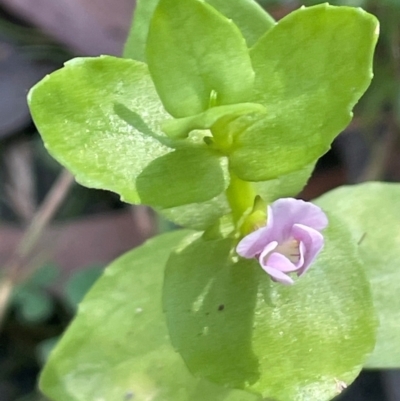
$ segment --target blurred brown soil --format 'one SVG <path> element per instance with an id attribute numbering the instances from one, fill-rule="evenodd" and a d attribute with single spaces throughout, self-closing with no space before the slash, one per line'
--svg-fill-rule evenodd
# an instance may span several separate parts
<path id="1" fill-rule="evenodd" d="M 47 230 L 38 248 L 38 261 L 54 263 L 63 270 L 63 279 L 82 268 L 94 264 L 105 265 L 133 247 L 138 246 L 150 236 L 154 234 L 151 226 L 144 224 L 140 227 L 137 216 L 133 215 L 132 209 L 128 208 L 123 210 L 110 212 L 82 218 L 71 222 L 54 225 Z M 13 226 L 2 225 L 0 229 L 0 266 L 4 265 L 21 239 L 23 229 Z"/>

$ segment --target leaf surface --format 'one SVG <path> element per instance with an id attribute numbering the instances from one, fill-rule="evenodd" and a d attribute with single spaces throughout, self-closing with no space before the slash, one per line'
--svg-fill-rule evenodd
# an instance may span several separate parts
<path id="1" fill-rule="evenodd" d="M 144 171 L 137 177 L 137 187 L 139 195 L 143 203 L 158 207 L 162 207 L 166 208 L 207 201 L 223 192 L 228 181 L 224 176 L 219 155 L 212 153 L 205 145 L 204 147 L 186 148 L 178 149 L 159 158 L 150 163 Z"/>
<path id="2" fill-rule="evenodd" d="M 242 123 L 236 128 L 234 150 L 230 157 L 231 166 L 240 178 L 251 181 L 264 181 L 299 169 L 310 163 L 314 162 L 328 150 L 333 140 L 350 122 L 352 115 L 351 110 L 368 87 L 372 77 L 372 59 L 378 33 L 378 23 L 375 17 L 360 9 L 345 7 L 335 7 L 323 4 L 313 7 L 298 9 L 281 20 L 260 39 L 251 50 L 252 61 L 256 76 L 255 81 L 256 94 L 253 102 L 262 104 L 268 109 L 264 118 L 242 119 Z"/>
<path id="3" fill-rule="evenodd" d="M 124 48 L 123 57 L 145 62 L 146 58 L 145 51 L 149 27 L 150 21 L 159 0 L 136 0 L 133 15 L 131 27 Z"/>
<path id="4" fill-rule="evenodd" d="M 235 24 L 206 3 L 195 0 L 160 0 L 152 19 L 149 31 L 146 54 L 150 72 L 156 88 L 166 110 L 173 116 L 177 118 L 190 116 L 202 113 L 209 108 L 212 95 L 216 94 L 215 105 L 225 105 L 246 102 L 251 95 L 253 87 L 254 74 L 246 43 L 239 30 Z"/>
<path id="5" fill-rule="evenodd" d="M 358 245 L 359 253 L 365 270 L 370 280 L 375 307 L 380 321 L 376 346 L 374 351 L 366 363 L 366 367 L 383 369 L 400 367 L 400 300 L 399 296 L 400 290 L 400 237 L 399 233 L 400 221 L 399 207 L 400 203 L 400 184 L 375 183 L 341 187 L 326 194 L 316 201 L 320 206 L 333 211 L 347 224 L 353 235 L 353 239 Z"/>
<path id="6" fill-rule="evenodd" d="M 230 239 L 210 241 L 200 238 L 180 248 L 172 254 L 167 264 L 164 288 L 164 304 L 172 343 L 181 354 L 192 373 L 224 385 L 253 391 L 277 401 L 330 400 L 340 392 L 339 382 L 350 383 L 354 380 L 375 344 L 376 321 L 368 281 L 357 257 L 355 245 L 350 234 L 340 221 L 331 216 L 329 227 L 325 233 L 326 247 L 308 273 L 292 286 L 287 287 L 271 281 L 255 260 L 232 261 L 230 253 L 232 243 Z"/>
<path id="7" fill-rule="evenodd" d="M 145 64 L 132 60 L 104 56 L 97 58 L 74 59 L 68 62 L 65 67 L 45 78 L 32 89 L 29 95 L 29 102 L 32 115 L 48 150 L 58 161 L 72 172 L 81 184 L 90 187 L 110 190 L 120 194 L 122 199 L 131 203 L 147 203 L 151 206 L 167 207 L 211 199 L 222 192 L 227 184 L 223 166 L 224 160 L 218 157 L 203 144 L 203 150 L 189 139 L 178 144 L 166 136 L 161 129 L 161 123 L 170 117 L 165 111 L 156 93 Z M 197 175 L 192 166 L 195 161 L 199 163 Z M 184 155 L 194 157 L 184 159 Z M 176 147 L 181 148 L 173 152 Z"/>
<path id="8" fill-rule="evenodd" d="M 246 40 L 248 47 L 253 46 L 259 38 L 275 25 L 274 19 L 254 0 L 236 0 L 233 2 L 230 0 L 207 0 L 207 2 L 222 14 L 233 21 L 238 27 Z"/>
<path id="9" fill-rule="evenodd" d="M 136 61 L 105 56 L 97 58 L 80 58 L 71 60 L 61 69 L 48 76 L 31 89 L 28 99 L 32 116 L 49 152 L 63 165 L 73 173 L 80 184 L 93 188 L 107 189 L 119 193 L 125 201 L 135 203 L 141 202 L 135 187 L 135 179 L 151 161 L 173 150 L 162 141 L 167 137 L 160 131 L 159 122 L 168 118 L 156 93 L 145 64 Z M 132 115 L 136 117 L 136 122 L 129 118 Z"/>
<path id="10" fill-rule="evenodd" d="M 140 401 L 254 401 L 261 401 L 257 396 L 240 391 L 232 391 L 192 377 L 179 356 L 170 345 L 161 305 L 161 291 L 164 266 L 170 252 L 189 232 L 176 231 L 153 239 L 142 246 L 127 253 L 112 263 L 90 291 L 80 305 L 78 314 L 63 337 L 52 352 L 49 360 L 42 373 L 40 387 L 47 396 L 56 401 L 86 401 L 90 400 L 119 401 L 131 400 Z"/>
<path id="11" fill-rule="evenodd" d="M 206 2 L 212 6 L 223 15 L 232 20 L 238 27 L 246 40 L 248 46 L 250 47 L 266 32 L 275 24 L 274 19 L 253 0 L 236 0 L 233 2 L 229 0 L 206 0 Z M 124 57 L 144 61 L 146 60 L 145 51 L 150 22 L 159 0 L 136 0 L 136 8 L 134 12 L 133 21 L 124 49 Z"/>
<path id="12" fill-rule="evenodd" d="M 210 200 L 200 203 L 188 204 L 181 206 L 170 208 L 159 209 L 158 211 L 164 215 L 168 219 L 181 226 L 198 230 L 205 230 L 217 221 L 221 217 L 227 215 L 231 212 L 225 193 L 221 194 Z M 293 197 L 299 194 L 306 184 L 314 168 L 314 163 L 300 170 L 284 175 L 272 180 L 252 183 L 257 194 L 261 195 L 264 200 L 269 203 L 281 197 Z"/>

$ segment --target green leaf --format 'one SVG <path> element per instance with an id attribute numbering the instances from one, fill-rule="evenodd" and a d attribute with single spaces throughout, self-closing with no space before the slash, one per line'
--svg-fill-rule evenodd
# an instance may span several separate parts
<path id="1" fill-rule="evenodd" d="M 147 39 L 150 21 L 159 0 L 136 0 L 133 15 L 133 19 L 128 37 L 124 47 L 123 58 L 129 58 L 144 62 L 146 61 L 145 50 Z"/>
<path id="2" fill-rule="evenodd" d="M 169 139 L 160 131 L 159 123 L 168 117 L 162 106 L 149 76 L 146 65 L 136 61 L 105 56 L 97 58 L 80 58 L 69 61 L 65 67 L 46 77 L 29 92 L 29 103 L 32 116 L 49 152 L 63 165 L 69 169 L 80 183 L 88 187 L 106 189 L 116 192 L 127 202 L 137 203 L 141 201 L 135 187 L 135 179 L 151 161 L 173 150 L 162 143 L 162 138 Z M 130 110 L 142 123 L 138 130 L 119 110 Z M 142 125 L 148 126 L 148 132 L 141 132 Z"/>
<path id="3" fill-rule="evenodd" d="M 337 6 L 343 6 L 362 7 L 366 7 L 365 4 L 366 0 L 330 0 L 329 4 Z M 302 3 L 307 6 L 310 6 L 322 3 L 324 1 L 320 0 L 303 0 Z"/>
<path id="4" fill-rule="evenodd" d="M 221 193 L 227 185 L 223 165 L 226 161 L 219 157 L 203 143 L 201 149 L 194 143 L 197 139 L 188 139 L 177 144 L 160 131 L 160 125 L 168 116 L 163 109 L 149 77 L 146 65 L 140 62 L 109 57 L 76 59 L 67 63 L 64 68 L 50 75 L 33 88 L 29 97 L 31 111 L 35 122 L 50 153 L 62 164 L 74 173 L 78 181 L 85 186 L 111 190 L 120 194 L 123 200 L 133 203 L 146 203 L 152 206 L 170 207 L 187 203 L 206 201 Z M 172 152 L 177 145 L 178 150 Z"/>
<path id="5" fill-rule="evenodd" d="M 279 198 L 296 196 L 300 193 L 307 183 L 315 167 L 314 163 L 306 166 L 299 170 L 284 175 L 272 180 L 257 182 L 253 183 L 256 193 L 260 195 L 266 202 L 271 203 Z"/>
<path id="6" fill-rule="evenodd" d="M 40 386 L 43 392 L 50 398 L 56 401 L 86 401 L 90 400 L 119 401 L 129 400 L 144 401 L 261 401 L 257 396 L 239 391 L 231 391 L 192 377 L 179 356 L 170 345 L 161 305 L 161 293 L 164 267 L 170 252 L 188 233 L 187 231 L 176 231 L 153 239 L 136 249 L 127 253 L 110 265 L 82 302 L 77 316 L 53 351 L 41 377 Z"/>
<path id="7" fill-rule="evenodd" d="M 229 214 L 231 210 L 224 193 L 223 193 L 208 201 L 200 203 L 196 203 L 170 208 L 158 209 L 158 212 L 174 223 L 187 228 L 190 228 L 202 231 L 206 229 L 213 224 L 220 218 L 225 215 Z"/>
<path id="8" fill-rule="evenodd" d="M 254 0 L 236 0 L 233 2 L 230 0 L 207 0 L 207 2 L 222 14 L 233 21 L 238 27 L 246 40 L 248 47 L 253 46 L 259 38 L 275 25 L 274 19 Z"/>
<path id="9" fill-rule="evenodd" d="M 219 155 L 212 153 L 204 144 L 204 147 L 178 149 L 175 151 L 153 161 L 137 178 L 137 189 L 140 197 L 143 203 L 166 208 L 199 202 L 204 202 L 220 194 L 226 188 L 228 179 L 224 179 L 224 174 L 220 162 L 223 161 Z"/>
<path id="10" fill-rule="evenodd" d="M 27 283 L 29 286 L 42 287 L 51 285 L 60 275 L 60 270 L 59 266 L 52 264 L 45 264 L 33 273 Z"/>
<path id="11" fill-rule="evenodd" d="M 213 92 L 217 92 L 216 105 L 225 105 L 246 102 L 251 95 L 253 87 L 254 74 L 245 41 L 236 25 L 206 3 L 195 0 L 160 0 L 152 19 L 148 37 L 146 54 L 150 72 L 157 90 L 166 110 L 175 117 L 185 117 L 202 113 L 210 107 L 210 100 Z"/>
<path id="12" fill-rule="evenodd" d="M 271 281 L 255 260 L 240 259 L 237 263 L 230 255 L 231 240 L 207 241 L 201 238 L 178 248 L 171 256 L 167 264 L 164 287 L 164 304 L 172 343 L 181 354 L 193 374 L 229 386 L 254 391 L 278 401 L 329 400 L 339 393 L 338 382 L 351 383 L 359 372 L 366 358 L 374 347 L 376 323 L 369 285 L 356 253 L 356 246 L 346 228 L 334 216 L 330 216 L 330 224 L 325 233 L 326 243 L 324 250 L 308 273 L 293 285 L 288 287 Z"/>
<path id="13" fill-rule="evenodd" d="M 376 347 L 365 366 L 371 368 L 399 368 L 400 342 L 400 299 L 398 295 L 400 291 L 400 238 L 399 234 L 400 220 L 399 210 L 400 200 L 400 185 L 384 183 L 368 183 L 355 186 L 342 187 L 332 191 L 323 196 L 316 201 L 320 206 L 332 211 L 342 219 L 350 229 L 353 235 L 353 239 L 358 245 L 359 252 L 365 270 L 370 280 L 375 307 L 380 322 Z"/>
<path id="14" fill-rule="evenodd" d="M 17 315 L 22 321 L 30 323 L 42 322 L 51 316 L 53 309 L 53 302 L 44 290 L 26 287 L 20 287 L 15 289 L 13 296 L 13 301 L 17 308 Z"/>
<path id="15" fill-rule="evenodd" d="M 266 32 L 275 24 L 274 19 L 253 0 L 235 0 L 235 2 L 228 0 L 206 0 L 206 2 L 235 23 L 241 31 L 249 47 L 250 47 Z M 152 16 L 159 0 L 136 0 L 136 5 L 133 18 L 133 22 L 124 49 L 124 57 L 144 61 L 146 60 L 145 51 L 150 22 Z"/>
<path id="16" fill-rule="evenodd" d="M 256 74 L 255 83 L 256 94 L 252 101 L 264 104 L 269 112 L 263 119 L 251 119 L 237 128 L 239 131 L 235 137 L 234 150 L 230 157 L 231 166 L 237 175 L 244 180 L 263 181 L 297 170 L 310 163 L 314 162 L 329 149 L 331 142 L 349 123 L 352 115 L 351 110 L 367 88 L 372 77 L 371 67 L 374 48 L 377 39 L 378 25 L 376 18 L 360 9 L 345 7 L 333 7 L 325 4 L 312 7 L 299 9 L 281 20 L 261 38 L 251 50 L 253 66 Z"/>
<path id="17" fill-rule="evenodd" d="M 49 318 L 53 312 L 54 309 L 52 300 L 46 288 L 56 280 L 60 272 L 58 266 L 50 264 L 46 264 L 33 273 L 29 280 L 20 285 L 16 286 L 13 291 L 12 300 L 17 309 L 17 317 L 24 322 L 33 323 L 42 322 Z"/>
<path id="18" fill-rule="evenodd" d="M 211 200 L 201 203 L 194 203 L 172 208 L 160 209 L 158 211 L 169 220 L 181 226 L 198 230 L 205 230 L 215 223 L 221 217 L 227 215 L 231 212 L 225 193 L 222 193 Z M 273 180 L 252 183 L 256 193 L 260 195 L 267 203 L 272 202 L 281 197 L 293 197 L 300 193 L 306 184 L 314 168 L 314 163 L 302 169 L 277 178 Z"/>

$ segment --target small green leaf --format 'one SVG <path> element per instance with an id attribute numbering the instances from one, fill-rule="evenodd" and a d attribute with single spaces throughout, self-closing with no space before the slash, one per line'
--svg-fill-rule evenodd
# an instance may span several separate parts
<path id="1" fill-rule="evenodd" d="M 233 2 L 229 0 L 206 0 L 206 2 L 212 6 L 223 15 L 232 20 L 238 26 L 247 42 L 249 48 L 266 32 L 275 24 L 274 19 L 253 0 L 236 0 Z M 136 0 L 136 5 L 134 13 L 133 21 L 124 50 L 124 57 L 144 61 L 146 60 L 145 51 L 150 22 L 159 0 Z"/>
<path id="2" fill-rule="evenodd" d="M 225 193 L 221 193 L 220 195 L 206 202 L 189 204 L 177 207 L 162 209 L 158 210 L 161 214 L 171 221 L 181 226 L 198 230 L 205 230 L 215 223 L 221 217 L 227 215 L 231 212 Z M 292 173 L 277 178 L 273 180 L 252 183 L 257 194 L 261 195 L 266 202 L 270 203 L 281 197 L 292 197 L 299 194 L 306 184 L 314 168 L 314 164 L 312 164 Z"/>
<path id="3" fill-rule="evenodd" d="M 329 4 L 337 6 L 344 6 L 361 7 L 365 7 L 365 4 L 366 0 L 330 0 Z M 323 1 L 320 0 L 303 0 L 302 3 L 306 6 L 312 6 L 318 4 L 319 4 Z"/>
<path id="4" fill-rule="evenodd" d="M 150 27 L 147 44 L 147 60 L 150 72 L 157 90 L 166 110 L 175 117 L 185 117 L 201 113 L 209 109 L 212 91 L 217 93 L 216 105 L 225 105 L 246 102 L 251 95 L 253 88 L 254 75 L 245 41 L 236 25 L 206 3 L 195 0 L 161 0 L 154 13 Z"/>
<path id="5" fill-rule="evenodd" d="M 167 264 L 164 287 L 164 303 L 171 340 L 193 374 L 228 386 L 250 390 L 279 401 L 329 400 L 339 393 L 338 382 L 351 383 L 359 372 L 368 355 L 374 347 L 376 323 L 369 284 L 357 256 L 356 247 L 350 234 L 339 220 L 330 215 L 328 228 L 324 233 L 326 240 L 325 248 L 307 274 L 289 287 L 271 281 L 255 260 L 241 259 L 235 262 L 230 255 L 231 240 L 208 241 L 201 238 L 178 248 L 171 256 Z"/>
<path id="6" fill-rule="evenodd" d="M 39 287 L 48 286 L 53 283 L 59 277 L 60 273 L 60 269 L 57 265 L 51 264 L 45 264 L 36 271 L 35 271 L 31 277 L 28 281 L 28 286 L 34 286 Z"/>
<path id="7" fill-rule="evenodd" d="M 220 218 L 225 215 L 229 214 L 231 211 L 224 192 L 214 198 L 206 202 L 189 204 L 171 208 L 158 209 L 158 211 L 169 220 L 181 226 L 202 231 L 206 229 L 213 224 Z"/>
<path id="8" fill-rule="evenodd" d="M 248 47 L 253 46 L 259 38 L 275 25 L 274 19 L 254 0 L 235 0 L 234 2 L 230 0 L 207 0 L 207 2 L 222 14 L 228 18 L 233 20 L 233 22 L 237 25 L 247 42 Z"/>
<path id="9" fill-rule="evenodd" d="M 136 0 L 133 15 L 133 19 L 128 37 L 124 47 L 123 57 L 145 62 L 146 60 L 145 50 L 147 39 L 150 21 L 159 0 Z"/>
<path id="10" fill-rule="evenodd" d="M 323 196 L 316 201 L 322 207 L 333 212 L 345 222 L 353 234 L 353 239 L 358 245 L 359 252 L 365 270 L 370 280 L 375 307 L 380 321 L 376 346 L 374 351 L 366 363 L 366 367 L 383 369 L 400 367 L 400 328 L 399 324 L 400 318 L 400 238 L 399 234 L 400 220 L 399 210 L 400 202 L 400 185 L 384 183 L 368 183 L 355 186 L 342 187 L 332 191 Z"/>
<path id="11" fill-rule="evenodd" d="M 30 323 L 42 322 L 49 318 L 53 311 L 53 304 L 51 299 L 44 291 L 44 290 L 26 287 L 15 288 L 15 292 L 13 295 L 13 301 L 17 308 L 17 315 L 22 321 Z"/>
<path id="12" fill-rule="evenodd" d="M 135 187 L 135 179 L 151 161 L 173 150 L 164 144 L 163 139 L 168 139 L 160 129 L 159 122 L 168 118 L 156 93 L 145 64 L 135 61 L 103 56 L 98 58 L 75 59 L 68 62 L 65 67 L 45 78 L 30 91 L 29 102 L 33 118 L 49 152 L 63 165 L 71 171 L 82 185 L 94 188 L 108 189 L 117 193 L 128 202 L 136 203 L 141 202 Z"/>
<path id="13" fill-rule="evenodd" d="M 264 181 L 296 170 L 315 161 L 328 150 L 332 141 L 349 123 L 352 115 L 351 110 L 367 88 L 372 78 L 372 57 L 378 34 L 378 23 L 375 17 L 359 9 L 347 7 L 333 7 L 325 4 L 313 7 L 298 9 L 281 20 L 261 38 L 251 50 L 253 66 L 256 74 L 255 83 L 256 97 L 251 101 L 264 104 L 268 111 L 264 118 L 249 120 L 246 128 L 240 127 L 240 132 L 235 136 L 234 151 L 230 157 L 231 167 L 241 179 L 253 181 Z"/>
<path id="14" fill-rule="evenodd" d="M 204 147 L 188 148 L 182 148 L 159 158 L 150 163 L 137 178 L 137 189 L 140 197 L 143 203 L 166 208 L 199 202 L 203 202 L 213 198 L 223 192 L 227 185 L 228 180 L 224 178 L 224 173 L 220 163 L 224 161 L 219 155 L 214 153 L 204 145 Z"/>
<path id="15" fill-rule="evenodd" d="M 291 173 L 289 173 L 272 180 L 256 182 L 253 183 L 256 193 L 260 195 L 266 202 L 271 203 L 279 198 L 288 197 L 294 197 L 300 193 L 307 183 L 315 167 L 315 163 L 313 163 Z"/>
<path id="16" fill-rule="evenodd" d="M 77 316 L 51 354 L 50 358 L 42 373 L 40 384 L 42 391 L 50 398 L 56 401 L 90 401 L 94 400 L 113 401 L 205 401 L 261 401 L 259 397 L 240 391 L 232 391 L 195 378 L 188 372 L 181 359 L 170 344 L 161 306 L 161 295 L 164 266 L 171 250 L 187 235 L 188 231 L 176 231 L 153 239 L 142 246 L 126 254 L 111 264 L 87 295 L 81 305 Z"/>

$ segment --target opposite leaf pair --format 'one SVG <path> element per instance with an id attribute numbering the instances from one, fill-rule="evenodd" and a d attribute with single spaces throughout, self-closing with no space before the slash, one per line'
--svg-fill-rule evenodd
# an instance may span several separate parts
<path id="1" fill-rule="evenodd" d="M 251 1 L 240 1 L 229 7 L 226 1 L 212 0 L 209 5 L 197 0 L 160 0 L 153 17 L 147 47 L 150 75 L 146 65 L 138 61 L 108 57 L 75 60 L 40 83 L 30 93 L 30 109 L 48 149 L 61 163 L 74 172 L 79 182 L 87 186 L 112 190 L 128 202 L 148 204 L 159 209 L 169 218 L 184 226 L 205 229 L 232 209 L 225 194 L 233 174 L 244 181 L 251 182 L 255 192 L 268 201 L 284 196 L 293 196 L 307 181 L 309 168 L 329 147 L 333 139 L 349 123 L 352 108 L 370 82 L 372 55 L 377 36 L 377 23 L 374 17 L 359 9 L 323 5 L 297 10 L 274 25 L 269 18 L 260 17 L 261 9 L 248 6 Z M 221 41 L 221 35 L 238 44 L 231 49 Z M 177 137 L 184 137 L 194 128 L 187 139 L 170 139 L 162 129 Z M 258 23 L 251 32 L 250 13 Z M 289 191 L 285 190 L 286 182 L 294 182 Z M 238 78 L 236 74 L 244 72 L 249 78 Z M 203 27 L 200 34 L 194 27 Z"/>

